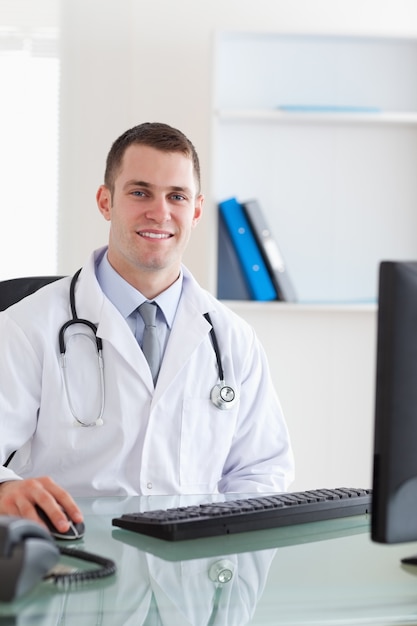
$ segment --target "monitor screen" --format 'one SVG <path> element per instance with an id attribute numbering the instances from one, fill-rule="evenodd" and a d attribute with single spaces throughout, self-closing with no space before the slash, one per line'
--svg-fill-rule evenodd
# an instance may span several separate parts
<path id="1" fill-rule="evenodd" d="M 387 262 L 380 263 L 379 282 L 375 414 L 373 484 L 372 521 L 372 540 L 384 543 L 393 543 L 417 540 L 417 262 Z"/>

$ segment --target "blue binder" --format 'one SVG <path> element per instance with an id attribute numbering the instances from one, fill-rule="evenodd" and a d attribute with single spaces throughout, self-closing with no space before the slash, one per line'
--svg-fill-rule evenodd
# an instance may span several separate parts
<path id="1" fill-rule="evenodd" d="M 250 293 L 253 300 L 264 301 L 276 300 L 278 295 L 262 255 L 242 206 L 235 197 L 219 203 L 219 209 L 223 218 L 231 240 L 234 246 L 244 276 Z M 219 272 L 223 271 L 220 266 Z"/>
<path id="2" fill-rule="evenodd" d="M 228 230 L 221 212 L 219 211 L 218 227 L 217 284 L 217 297 L 222 300 L 236 300 L 245 301 L 253 299 L 243 274 L 238 256 L 229 235 Z"/>

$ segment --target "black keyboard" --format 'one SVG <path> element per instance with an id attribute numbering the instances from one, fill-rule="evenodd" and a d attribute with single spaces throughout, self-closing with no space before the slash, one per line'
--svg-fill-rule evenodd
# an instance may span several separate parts
<path id="1" fill-rule="evenodd" d="M 335 488 L 337 489 L 322 489 L 272 495 L 262 495 L 245 499 L 240 499 L 167 509 L 125 514 L 111 521 L 114 526 L 154 537 L 170 540 L 182 540 L 221 535 L 286 526 L 303 523 L 365 514 L 371 512 L 371 489 Z"/>

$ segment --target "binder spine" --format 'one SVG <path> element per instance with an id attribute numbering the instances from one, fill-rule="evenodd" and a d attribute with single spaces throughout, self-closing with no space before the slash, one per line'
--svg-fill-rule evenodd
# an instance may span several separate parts
<path id="1" fill-rule="evenodd" d="M 233 244 L 231 240 L 223 216 L 219 210 L 218 229 L 218 258 L 217 279 L 217 295 L 219 299 L 226 300 L 234 300 L 247 301 L 253 299 L 249 290 L 246 279 L 242 271 L 240 262 Z"/>
<path id="2" fill-rule="evenodd" d="M 262 210 L 257 200 L 253 200 L 242 203 L 242 206 L 266 264 L 278 295 L 279 300 L 291 302 L 297 301 L 296 293 L 289 275 L 282 255 L 277 242 L 273 236 Z"/>
<path id="3" fill-rule="evenodd" d="M 233 244 L 251 295 L 253 300 L 264 301 L 276 300 L 278 295 L 262 254 L 257 243 L 246 215 L 241 204 L 234 197 L 224 201 L 219 204 L 219 209 L 226 225 L 231 240 Z"/>

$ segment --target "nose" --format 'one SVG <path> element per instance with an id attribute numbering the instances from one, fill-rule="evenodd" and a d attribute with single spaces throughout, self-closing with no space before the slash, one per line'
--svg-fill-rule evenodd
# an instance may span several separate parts
<path id="1" fill-rule="evenodd" d="M 155 197 L 149 205 L 148 204 L 146 215 L 147 218 L 152 220 L 159 224 L 161 224 L 169 220 L 171 216 L 170 208 L 169 203 L 166 198 L 159 197 Z"/>

